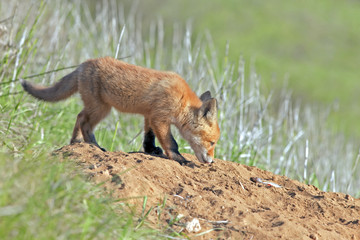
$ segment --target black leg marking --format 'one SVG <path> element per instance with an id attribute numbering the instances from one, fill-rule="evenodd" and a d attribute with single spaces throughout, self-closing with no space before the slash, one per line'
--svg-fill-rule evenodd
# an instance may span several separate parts
<path id="1" fill-rule="evenodd" d="M 152 130 L 150 129 L 145 135 L 143 143 L 143 147 L 145 152 L 148 153 L 158 155 L 162 155 L 163 153 L 162 149 L 160 147 L 156 147 L 155 144 L 155 136 Z"/>
<path id="2" fill-rule="evenodd" d="M 171 145 L 170 150 L 175 153 L 179 155 L 181 155 L 178 150 L 178 145 L 176 141 L 172 135 L 171 133 Z"/>
<path id="3" fill-rule="evenodd" d="M 186 160 L 179 152 L 178 149 L 178 145 L 175 139 L 174 139 L 172 135 L 171 136 L 171 145 L 170 149 L 173 153 L 173 157 L 175 161 L 177 161 L 180 165 L 185 166 L 183 165 L 193 168 L 195 167 L 195 164 L 190 161 Z"/>
<path id="4" fill-rule="evenodd" d="M 102 150 L 104 152 L 106 152 L 106 149 L 99 146 L 97 142 L 94 134 L 93 133 L 89 133 L 89 135 L 91 142 L 92 143 Z"/>

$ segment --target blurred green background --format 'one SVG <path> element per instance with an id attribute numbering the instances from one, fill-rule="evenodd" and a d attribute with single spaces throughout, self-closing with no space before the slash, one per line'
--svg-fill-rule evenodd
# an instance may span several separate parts
<path id="1" fill-rule="evenodd" d="M 145 22 L 157 16 L 163 18 L 165 27 L 171 31 L 174 22 L 179 22 L 185 24 L 190 21 L 194 34 L 205 38 L 207 30 L 211 34 L 215 47 L 219 50 L 219 54 L 225 54 L 225 47 L 228 40 L 230 46 L 229 57 L 230 61 L 237 62 L 240 55 L 244 57 L 248 65 L 252 61 L 263 82 L 264 92 L 280 88 L 287 82 L 295 97 L 306 103 L 312 103 L 325 107 L 331 106 L 333 110 L 329 117 L 330 126 L 336 131 L 343 131 L 349 136 L 360 137 L 360 126 L 357 121 L 360 117 L 360 110 L 358 106 L 360 102 L 360 82 L 359 78 L 360 74 L 360 1 L 342 0 L 327 0 L 317 1 L 307 0 L 297 1 L 275 0 L 268 1 L 258 0 L 199 0 L 195 1 L 187 0 L 178 1 L 172 0 L 167 1 L 155 0 L 150 1 L 139 0 L 136 9 L 143 11 Z M 132 5 L 133 1 L 124 3 Z"/>

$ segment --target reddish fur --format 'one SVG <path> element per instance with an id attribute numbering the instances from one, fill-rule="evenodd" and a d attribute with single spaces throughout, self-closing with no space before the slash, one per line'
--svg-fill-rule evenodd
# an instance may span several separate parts
<path id="1" fill-rule="evenodd" d="M 85 141 L 98 145 L 92 132 L 94 128 L 110 111 L 111 106 L 122 112 L 141 114 L 145 117 L 145 133 L 150 127 L 153 131 L 167 154 L 171 159 L 173 154 L 170 150 L 171 145 L 169 141 L 171 123 L 175 124 L 183 135 L 189 131 L 205 142 L 204 146 L 211 141 L 216 143 L 219 137 L 220 131 L 215 117 L 206 119 L 198 118 L 197 114 L 203 103 L 190 88 L 184 79 L 177 74 L 172 72 L 159 71 L 129 64 L 109 57 L 92 59 L 83 63 L 73 72 L 64 77 L 52 87 L 47 88 L 36 86 L 24 81 L 23 88 L 36 98 L 47 101 L 58 101 L 67 98 L 78 90 L 84 103 L 84 108 L 77 118 L 71 142 L 78 142 L 83 137 Z M 214 157 L 214 146 L 206 146 L 209 156 Z M 200 124 L 197 129 L 193 124 Z"/>

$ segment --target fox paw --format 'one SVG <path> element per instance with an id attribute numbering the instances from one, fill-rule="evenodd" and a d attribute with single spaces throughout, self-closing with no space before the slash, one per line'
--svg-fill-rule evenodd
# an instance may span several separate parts
<path id="1" fill-rule="evenodd" d="M 183 166 L 187 166 L 191 168 L 194 168 L 195 166 L 196 165 L 192 162 L 185 159 L 182 155 L 178 154 L 174 154 L 172 157 L 172 159 L 179 163 L 179 164 Z"/>
<path id="2" fill-rule="evenodd" d="M 163 155 L 163 152 L 161 148 L 159 147 L 154 147 L 154 148 L 149 151 L 150 150 L 144 152 L 155 155 Z"/>
<path id="3" fill-rule="evenodd" d="M 155 147 L 153 151 L 153 154 L 159 155 L 163 155 L 163 152 L 161 148 L 159 147 Z"/>
<path id="4" fill-rule="evenodd" d="M 196 165 L 192 162 L 187 160 L 180 160 L 182 161 L 174 160 L 176 161 L 182 166 L 186 166 L 191 168 L 195 168 Z"/>

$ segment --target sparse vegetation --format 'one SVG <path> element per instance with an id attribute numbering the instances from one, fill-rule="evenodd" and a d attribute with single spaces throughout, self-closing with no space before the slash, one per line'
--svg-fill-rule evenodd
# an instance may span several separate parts
<path id="1" fill-rule="evenodd" d="M 94 10 L 79 1 L 61 1 L 47 2 L 32 0 L 19 4 L 15 1 L 6 1 L 0 4 L 0 60 L 0 130 L 1 134 L 0 179 L 0 237 L 22 239 L 26 238 L 101 239 L 107 238 L 138 239 L 157 235 L 156 231 L 148 230 L 143 221 L 135 222 L 135 217 L 145 217 L 149 208 L 144 209 L 142 216 L 135 216 L 127 212 L 119 205 L 108 204 L 112 199 L 99 197 L 98 188 L 87 183 L 76 171 L 76 167 L 68 163 L 60 163 L 48 157 L 51 151 L 68 143 L 77 114 L 81 109 L 80 100 L 76 97 L 57 104 L 50 104 L 34 100 L 23 92 L 18 82 L 19 78 L 78 64 L 87 59 L 108 55 L 123 58 L 128 62 L 152 68 L 175 71 L 184 77 L 198 94 L 209 89 L 218 99 L 220 112 L 219 117 L 222 134 L 216 150 L 216 158 L 253 165 L 315 185 L 326 191 L 339 191 L 359 196 L 360 183 L 356 174 L 360 170 L 358 145 L 339 133 L 335 133 L 326 128 L 327 117 L 332 107 L 326 109 L 293 100 L 290 88 L 285 87 L 280 91 L 274 91 L 267 95 L 260 90 L 261 81 L 253 66 L 241 59 L 235 63 L 229 60 L 227 47 L 224 57 L 219 57 L 217 48 L 212 44 L 210 35 L 205 38 L 193 35 L 190 25 L 174 24 L 174 30 L 172 34 L 165 31 L 164 23 L 160 18 L 148 23 L 143 23 L 135 7 L 125 10 L 113 0 L 96 2 Z M 142 134 L 138 134 L 142 127 L 142 117 L 122 114 L 114 112 L 96 128 L 98 143 L 108 149 L 132 151 L 141 149 Z M 31 81 L 49 85 L 71 70 L 65 70 L 35 77 Z M 182 152 L 190 151 L 186 142 L 176 136 Z"/>

